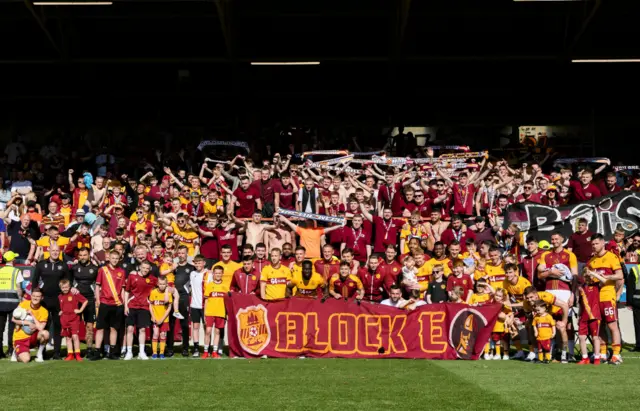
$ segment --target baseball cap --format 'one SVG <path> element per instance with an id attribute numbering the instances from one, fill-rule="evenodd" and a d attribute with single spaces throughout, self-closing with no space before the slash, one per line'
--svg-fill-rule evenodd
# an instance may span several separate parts
<path id="1" fill-rule="evenodd" d="M 546 240 L 543 240 L 538 243 L 538 247 L 542 249 L 547 250 L 551 248 L 551 244 Z"/>
<path id="2" fill-rule="evenodd" d="M 8 251 L 4 253 L 3 258 L 6 261 L 4 262 L 9 262 L 20 256 L 18 254 L 12 251 Z"/>

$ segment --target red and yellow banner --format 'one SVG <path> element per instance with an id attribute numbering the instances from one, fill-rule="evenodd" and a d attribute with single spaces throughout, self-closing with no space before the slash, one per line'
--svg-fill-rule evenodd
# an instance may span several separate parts
<path id="1" fill-rule="evenodd" d="M 330 299 L 325 302 L 295 298 L 274 302 L 266 302 L 253 295 L 236 294 L 225 298 L 228 316 L 228 341 L 231 355 L 245 357 L 265 356 L 280 358 L 290 358 L 304 355 L 310 357 L 379 358 L 478 359 L 489 337 L 501 308 L 498 303 L 475 308 L 459 304 L 435 304 L 420 307 L 413 311 L 406 311 L 370 303 Z"/>

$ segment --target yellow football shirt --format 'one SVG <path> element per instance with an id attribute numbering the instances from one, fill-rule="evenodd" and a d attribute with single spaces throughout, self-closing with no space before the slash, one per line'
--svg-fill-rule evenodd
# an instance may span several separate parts
<path id="1" fill-rule="evenodd" d="M 31 306 L 31 301 L 25 300 L 20 303 L 18 307 L 21 307 L 28 311 L 31 310 L 33 313 L 36 320 L 42 323 L 46 323 L 48 319 L 49 314 L 47 310 L 42 305 L 37 309 L 33 309 Z M 13 342 L 31 338 L 31 336 L 27 334 L 22 330 L 22 326 L 16 324 L 14 329 Z"/>
<path id="2" fill-rule="evenodd" d="M 314 272 L 308 282 L 305 284 L 304 280 L 301 274 L 293 274 L 292 284 L 296 287 L 296 291 L 294 296 L 298 297 L 307 298 L 315 298 L 317 295 L 317 289 L 325 286 L 324 278 L 320 275 Z"/>
<path id="3" fill-rule="evenodd" d="M 488 262 L 485 266 L 485 271 L 490 285 L 495 291 L 498 287 L 502 287 L 504 281 L 506 277 L 505 274 L 504 265 L 503 261 L 499 266 L 495 266 Z"/>
<path id="4" fill-rule="evenodd" d="M 595 271 L 599 274 L 606 277 L 606 276 L 614 274 L 616 270 L 621 270 L 620 262 L 618 258 L 614 253 L 608 251 L 601 257 L 595 256 L 590 259 L 587 266 L 590 270 Z M 600 301 L 616 301 L 617 298 L 615 286 L 616 281 L 612 280 L 608 280 L 600 287 Z M 597 283 L 599 281 L 594 278 Z"/>
<path id="5" fill-rule="evenodd" d="M 184 230 L 179 227 L 176 222 L 172 222 L 171 226 L 175 235 L 179 236 L 178 241 L 179 245 L 183 245 L 187 247 L 189 257 L 195 255 L 195 240 L 199 238 L 198 232 L 189 227 L 185 227 Z"/>
<path id="6" fill-rule="evenodd" d="M 421 267 L 425 267 L 425 271 L 428 275 L 432 275 L 433 267 L 436 265 L 442 265 L 444 269 L 444 276 L 447 277 L 451 274 L 451 270 L 449 266 L 449 262 L 450 262 L 449 258 L 445 258 L 441 260 L 438 260 L 434 258 L 433 258 L 425 262 L 425 264 Z"/>
<path id="7" fill-rule="evenodd" d="M 219 284 L 214 281 L 205 284 L 203 294 L 205 301 L 204 313 L 206 317 L 220 317 L 224 318 L 226 314 L 224 299 L 228 289 L 222 281 Z"/>
<path id="8" fill-rule="evenodd" d="M 536 315 L 532 322 L 532 326 L 536 328 L 538 332 L 537 340 L 547 340 L 551 339 L 553 334 L 553 330 L 555 326 L 555 321 L 549 313 L 544 314 L 546 315 L 540 316 Z"/>
<path id="9" fill-rule="evenodd" d="M 224 270 L 223 272 L 222 281 L 226 288 L 225 290 L 227 293 L 230 289 L 230 286 L 233 278 L 234 272 L 241 268 L 242 268 L 242 263 L 238 263 L 234 261 L 230 260 L 227 262 L 220 261 L 214 264 L 214 266 L 222 266 Z"/>
<path id="10" fill-rule="evenodd" d="M 524 300 L 524 290 L 532 284 L 529 281 L 529 280 L 523 277 L 518 277 L 518 281 L 515 285 L 511 284 L 506 278 L 501 285 L 501 288 L 504 288 L 508 295 L 513 296 L 517 303 L 522 303 Z"/>
<path id="11" fill-rule="evenodd" d="M 286 297 L 286 293 L 287 283 L 292 280 L 292 274 L 290 268 L 280 265 L 277 269 L 270 265 L 262 269 L 260 281 L 266 283 L 265 295 L 265 299 L 268 300 L 282 299 Z"/>
<path id="12" fill-rule="evenodd" d="M 164 316 L 169 309 L 173 301 L 173 296 L 166 289 L 164 293 L 157 288 L 154 288 L 151 292 L 149 297 L 149 301 L 152 306 L 152 318 L 159 320 Z M 162 323 L 169 323 L 169 317 L 168 315 Z"/>
<path id="13" fill-rule="evenodd" d="M 477 293 L 472 295 L 469 301 L 470 306 L 471 305 L 476 304 L 482 304 L 486 303 L 491 300 L 491 295 L 489 294 L 477 294 Z"/>
<path id="14" fill-rule="evenodd" d="M 52 245 L 52 241 L 49 236 L 45 236 L 40 238 L 40 239 L 36 241 L 37 246 L 42 247 L 43 251 L 43 259 L 50 259 L 50 254 L 49 249 Z M 53 244 L 57 244 L 60 250 L 60 254 L 59 259 L 62 260 L 64 252 L 66 247 L 69 243 L 69 238 L 60 236 L 57 241 L 53 241 Z"/>

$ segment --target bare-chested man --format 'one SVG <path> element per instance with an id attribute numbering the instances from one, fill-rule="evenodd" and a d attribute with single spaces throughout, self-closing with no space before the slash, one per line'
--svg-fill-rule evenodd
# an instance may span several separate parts
<path id="1" fill-rule="evenodd" d="M 241 231 L 244 231 L 246 238 L 246 244 L 251 244 L 254 248 L 259 243 L 265 243 L 265 232 L 275 228 L 275 226 L 270 224 L 262 224 L 262 215 L 260 210 L 256 210 L 252 215 L 252 219 L 245 221 L 233 216 L 235 222 L 241 226 Z"/>
<path id="2" fill-rule="evenodd" d="M 274 221 L 273 227 L 265 232 L 264 238 L 267 250 L 271 250 L 275 248 L 283 249 L 284 243 L 292 243 L 291 231 L 288 228 L 284 227 L 278 216 L 273 216 L 273 223 Z"/>
<path id="3" fill-rule="evenodd" d="M 441 221 L 441 212 L 438 210 L 432 210 L 430 221 L 425 224 L 428 234 L 433 238 L 435 242 L 441 241 L 441 236 L 444 231 L 448 228 L 449 222 Z"/>

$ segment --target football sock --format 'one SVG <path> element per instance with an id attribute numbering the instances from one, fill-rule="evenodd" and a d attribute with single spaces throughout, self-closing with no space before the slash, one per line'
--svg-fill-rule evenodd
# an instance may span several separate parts
<path id="1" fill-rule="evenodd" d="M 583 359 L 587 359 L 588 357 L 588 353 L 583 353 L 582 356 Z"/>
<path id="2" fill-rule="evenodd" d="M 194 342 L 194 349 L 195 351 L 199 351 L 199 344 L 198 342 Z"/>
<path id="3" fill-rule="evenodd" d="M 562 350 L 561 353 L 561 358 L 566 359 L 567 355 L 567 351 L 566 350 Z"/>
<path id="4" fill-rule="evenodd" d="M 498 356 L 500 356 L 501 351 L 501 347 L 500 344 L 496 344 L 495 349 L 495 354 Z"/>
<path id="5" fill-rule="evenodd" d="M 156 339 L 152 340 L 152 352 L 153 354 L 157 354 L 158 350 L 158 340 L 154 340 Z"/>
<path id="6" fill-rule="evenodd" d="M 607 345 L 603 343 L 601 343 L 600 350 L 600 356 L 602 359 L 606 359 L 607 357 Z"/>
<path id="7" fill-rule="evenodd" d="M 612 344 L 613 355 L 620 355 L 621 348 L 620 344 Z"/>
<path id="8" fill-rule="evenodd" d="M 538 357 L 538 358 L 541 362 L 543 359 L 543 353 L 541 352 L 539 352 Z"/>
<path id="9" fill-rule="evenodd" d="M 37 354 L 38 356 L 42 356 L 44 352 L 45 347 L 46 349 L 46 344 L 40 344 L 38 348 L 38 352 Z"/>
<path id="10" fill-rule="evenodd" d="M 549 352 L 545 353 L 544 354 L 545 361 L 546 359 L 547 361 L 551 360 L 551 353 Z"/>
<path id="11" fill-rule="evenodd" d="M 127 346 L 126 348 L 126 352 L 128 353 L 132 353 L 132 346 Z"/>
<path id="12" fill-rule="evenodd" d="M 164 354 L 166 345 L 166 341 L 165 340 L 161 340 L 159 345 L 160 347 L 160 354 Z"/>
<path id="13" fill-rule="evenodd" d="M 487 354 L 488 354 L 490 350 L 490 346 L 488 342 L 484 347 L 484 353 Z"/>
<path id="14" fill-rule="evenodd" d="M 116 347 L 117 346 L 113 345 L 108 346 L 110 347 L 108 352 L 111 354 L 115 354 L 116 352 Z"/>
<path id="15" fill-rule="evenodd" d="M 213 351 L 214 353 L 218 351 L 218 346 L 213 345 L 215 346 L 213 346 Z"/>

